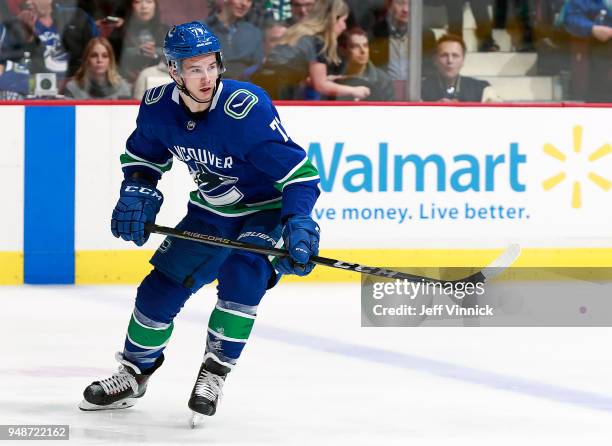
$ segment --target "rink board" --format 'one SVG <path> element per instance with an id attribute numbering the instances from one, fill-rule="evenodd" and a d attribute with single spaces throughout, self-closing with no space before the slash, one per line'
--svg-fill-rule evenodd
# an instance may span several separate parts
<path id="1" fill-rule="evenodd" d="M 508 243 L 519 242 L 524 248 L 520 266 L 610 266 L 612 262 L 612 208 L 609 204 L 612 175 L 611 137 L 609 126 L 612 108 L 530 107 L 508 107 L 358 106 L 283 106 L 278 108 L 288 134 L 306 149 L 320 172 L 322 193 L 313 215 L 321 224 L 323 255 L 355 262 L 389 266 L 437 265 L 458 266 L 487 264 Z M 162 238 L 154 236 L 145 248 L 133 247 L 111 236 L 108 225 L 122 177 L 118 158 L 136 121 L 137 105 L 87 105 L 45 106 L 0 106 L 4 150 L 1 180 L 4 192 L 2 207 L 6 216 L 0 240 L 0 283 L 137 283 L 150 268 L 147 261 Z M 177 162 L 159 185 L 166 199 L 156 222 L 172 227 L 185 213 L 188 193 L 194 185 L 183 163 Z M 319 281 L 356 280 L 356 275 L 319 267 L 307 280 Z"/>
<path id="2" fill-rule="evenodd" d="M 3 214 L 0 235 L 0 284 L 16 284 L 23 283 L 24 211 L 24 142 L 25 134 L 24 107 L 0 107 L 0 116 L 2 157 L 0 157 L 0 190 L 4 192 L 0 196 L 0 208 Z"/>

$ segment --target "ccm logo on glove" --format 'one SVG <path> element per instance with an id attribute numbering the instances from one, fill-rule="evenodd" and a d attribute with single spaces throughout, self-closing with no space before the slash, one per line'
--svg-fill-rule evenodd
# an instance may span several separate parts
<path id="1" fill-rule="evenodd" d="M 151 189 L 146 187 L 130 185 L 127 185 L 124 190 L 126 192 L 135 192 L 141 194 L 147 195 L 151 195 L 152 197 L 158 199 L 156 200 L 161 201 L 163 200 L 163 196 L 155 189 Z"/>
<path id="2" fill-rule="evenodd" d="M 155 188 L 136 180 L 124 180 L 121 187 L 119 199 L 113 211 L 111 221 L 111 231 L 114 236 L 132 242 L 141 247 L 147 240 L 150 234 L 145 231 L 145 224 L 150 223 L 154 223 L 157 214 L 163 202 L 163 196 L 161 192 Z"/>

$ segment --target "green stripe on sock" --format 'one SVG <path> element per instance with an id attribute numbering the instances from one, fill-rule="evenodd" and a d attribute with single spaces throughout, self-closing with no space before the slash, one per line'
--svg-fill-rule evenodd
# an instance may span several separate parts
<path id="1" fill-rule="evenodd" d="M 210 317 L 209 324 L 209 328 L 216 333 L 234 339 L 246 341 L 250 334 L 254 323 L 254 319 L 249 318 L 222 311 L 217 308 L 215 308 Z"/>
<path id="2" fill-rule="evenodd" d="M 173 322 L 166 329 L 156 329 L 145 327 L 137 322 L 133 313 L 128 327 L 128 336 L 133 342 L 143 347 L 159 347 L 165 345 L 170 337 L 173 329 Z"/>

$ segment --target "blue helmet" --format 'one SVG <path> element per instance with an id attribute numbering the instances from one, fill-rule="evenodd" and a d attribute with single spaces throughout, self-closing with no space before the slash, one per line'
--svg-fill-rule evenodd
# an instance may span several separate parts
<path id="1" fill-rule="evenodd" d="M 194 21 L 187 23 L 173 26 L 167 33 L 164 42 L 164 54 L 169 64 L 174 64 L 175 68 L 180 71 L 180 66 L 177 62 L 183 59 L 189 58 L 212 53 L 216 55 L 219 66 L 219 73 L 223 73 L 225 69 L 222 55 L 221 44 L 219 40 L 211 30 L 203 23 L 199 21 Z"/>

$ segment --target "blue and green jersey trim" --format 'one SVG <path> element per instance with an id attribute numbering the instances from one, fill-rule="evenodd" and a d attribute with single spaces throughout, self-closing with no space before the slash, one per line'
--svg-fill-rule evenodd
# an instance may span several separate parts
<path id="1" fill-rule="evenodd" d="M 167 162 L 163 163 L 156 163 L 142 158 L 130 152 L 126 149 L 124 154 L 120 155 L 120 160 L 122 168 L 130 168 L 134 167 L 145 168 L 150 169 L 160 176 L 171 169 L 173 162 L 173 158 L 170 158 Z"/>
<path id="2" fill-rule="evenodd" d="M 302 161 L 295 166 L 285 177 L 277 181 L 274 187 L 281 192 L 285 187 L 291 184 L 302 182 L 315 181 L 320 179 L 319 174 L 316 168 L 306 156 Z"/>

